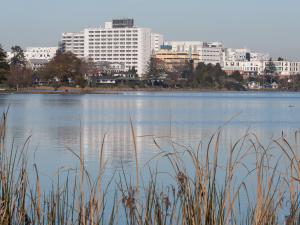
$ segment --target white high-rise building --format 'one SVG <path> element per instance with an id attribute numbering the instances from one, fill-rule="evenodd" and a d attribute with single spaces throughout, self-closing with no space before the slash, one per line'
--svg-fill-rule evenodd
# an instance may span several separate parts
<path id="1" fill-rule="evenodd" d="M 128 70 L 134 67 L 137 71 L 138 75 L 141 76 L 144 74 L 151 55 L 151 29 L 135 27 L 133 19 L 118 19 L 111 22 L 106 22 L 105 27 L 93 28 L 87 28 L 80 32 L 76 33 L 62 33 L 62 42 L 63 50 L 72 52 L 79 57 L 87 59 L 96 62 L 124 63 L 126 70 Z"/>

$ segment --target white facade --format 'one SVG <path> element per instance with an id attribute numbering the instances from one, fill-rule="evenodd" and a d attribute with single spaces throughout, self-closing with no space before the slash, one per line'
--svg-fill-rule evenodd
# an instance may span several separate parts
<path id="1" fill-rule="evenodd" d="M 202 46 L 198 49 L 199 58 L 199 62 L 202 62 L 206 64 L 211 64 L 215 65 L 218 64 L 222 64 L 222 56 L 223 44 L 218 42 L 214 42 L 210 43 L 204 42 Z"/>
<path id="2" fill-rule="evenodd" d="M 58 49 L 58 47 L 27 47 L 24 51 L 24 55 L 28 65 L 31 69 L 35 70 L 35 71 L 39 69 L 50 61 L 55 56 Z M 9 62 L 14 55 L 12 52 L 7 52 L 7 59 Z"/>
<path id="3" fill-rule="evenodd" d="M 290 62 L 290 74 L 293 75 L 300 74 L 300 62 Z"/>
<path id="4" fill-rule="evenodd" d="M 49 61 L 55 56 L 58 49 L 58 47 L 27 47 L 24 51 L 24 55 L 27 60 L 32 60 L 30 59 L 39 60 L 45 60 Z M 10 60 L 14 55 L 12 52 L 7 52 L 7 59 Z"/>
<path id="5" fill-rule="evenodd" d="M 263 73 L 264 69 L 263 64 L 265 62 L 261 61 L 224 61 L 223 70 L 228 71 L 226 72 L 231 73 L 235 71 L 238 71 L 242 73 L 250 74 L 255 75 L 259 75 Z"/>
<path id="6" fill-rule="evenodd" d="M 64 33 L 62 34 L 62 38 L 63 50 L 66 52 L 70 52 L 74 53 L 77 57 L 82 58 L 84 58 L 85 54 L 84 49 L 85 51 L 85 41 L 84 32 L 82 31 L 83 32 L 73 33 Z"/>
<path id="7" fill-rule="evenodd" d="M 138 27 L 122 25 L 114 26 L 113 22 L 106 22 L 104 28 L 87 28 L 78 33 L 62 33 L 62 42 L 64 47 L 64 51 L 71 51 L 79 57 L 87 59 L 96 62 L 124 63 L 127 70 L 131 68 L 135 67 L 139 76 L 144 74 L 151 55 L 151 30 L 148 28 L 138 28 Z M 125 23 L 128 20 L 124 19 Z"/>
<path id="8" fill-rule="evenodd" d="M 261 75 L 263 75 L 269 62 L 269 60 L 265 60 L 267 61 L 224 61 L 223 70 L 224 70 L 228 73 L 230 73 L 234 71 L 239 71 L 244 74 Z M 276 69 L 275 73 L 280 76 L 288 76 L 300 74 L 300 62 L 280 61 L 273 61 L 274 65 L 275 65 Z"/>
<path id="9" fill-rule="evenodd" d="M 225 48 L 223 54 L 223 60 L 226 61 L 264 61 L 269 60 L 270 56 L 268 53 L 263 53 L 255 51 L 245 48 L 238 49 L 230 48 Z"/>
<path id="10" fill-rule="evenodd" d="M 166 40 L 165 45 L 169 45 L 172 46 L 172 51 L 179 52 L 197 53 L 198 53 L 198 49 L 203 45 L 203 42 L 199 41 L 167 41 Z"/>
<path id="11" fill-rule="evenodd" d="M 160 46 L 164 44 L 164 36 L 162 34 L 156 33 L 151 33 L 151 49 L 152 53 L 154 53 L 160 50 Z"/>
<path id="12" fill-rule="evenodd" d="M 276 72 L 278 75 L 285 76 L 295 75 L 300 74 L 300 62 L 282 61 L 273 61 L 274 64 L 276 68 Z M 269 62 L 270 61 L 264 61 L 263 66 L 263 71 L 266 68 Z"/>
<path id="13" fill-rule="evenodd" d="M 33 59 L 50 60 L 55 56 L 58 49 L 58 47 L 29 47 L 23 52 L 27 60 Z"/>

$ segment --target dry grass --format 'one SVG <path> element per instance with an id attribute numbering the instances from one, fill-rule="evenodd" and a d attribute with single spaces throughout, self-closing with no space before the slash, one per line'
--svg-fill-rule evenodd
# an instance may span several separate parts
<path id="1" fill-rule="evenodd" d="M 35 180 L 32 184 L 28 178 L 26 151 L 28 147 L 28 141 L 19 149 L 12 144 L 8 150 L 5 141 L 6 121 L 7 113 L 4 113 L 0 124 L 0 225 L 43 225 L 54 224 L 65 225 L 78 224 L 82 225 L 119 224 L 128 224 L 163 225 L 167 224 L 190 225 L 263 225 L 275 225 L 283 223 L 282 215 L 286 215 L 286 224 L 299 224 L 299 203 L 300 161 L 297 131 L 293 147 L 283 135 L 265 147 L 254 134 L 247 133 L 228 147 L 220 145 L 222 129 L 212 136 L 205 146 L 202 142 L 196 150 L 178 144 L 172 141 L 172 151 L 164 151 L 155 139 L 153 140 L 160 152 L 153 160 L 163 160 L 170 163 L 172 170 L 168 172 L 172 178 L 169 184 L 162 185 L 158 182 L 160 174 L 158 168 L 149 169 L 149 179 L 145 182 L 140 182 L 141 169 L 139 169 L 137 139 L 132 121 L 131 130 L 133 142 L 133 150 L 136 162 L 135 183 L 127 178 L 125 172 L 119 174 L 119 179 L 112 178 L 105 187 L 102 180 L 105 168 L 104 153 L 105 135 L 99 150 L 99 169 L 97 178 L 92 179 L 85 167 L 83 148 L 81 140 L 79 154 L 69 148 L 72 154 L 79 159 L 79 171 L 74 176 L 69 173 L 65 176 L 58 172 L 56 180 L 46 193 L 41 190 L 40 177 L 37 166 L 34 164 Z M 115 197 L 109 200 L 107 192 L 109 188 L 115 190 Z M 277 159 L 271 156 L 274 151 L 281 152 L 281 157 Z M 246 163 L 248 157 L 253 158 L 253 165 Z M 242 170 L 246 172 L 244 177 L 239 177 Z M 226 154 L 227 160 L 218 160 Z M 187 160 L 193 169 L 187 169 Z M 107 205 L 108 200 L 112 204 L 108 209 Z M 220 161 L 226 161 L 226 165 L 221 165 Z"/>

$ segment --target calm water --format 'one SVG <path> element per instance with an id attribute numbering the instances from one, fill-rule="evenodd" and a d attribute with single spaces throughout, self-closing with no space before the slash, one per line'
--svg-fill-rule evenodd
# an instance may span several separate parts
<path id="1" fill-rule="evenodd" d="M 86 164 L 92 174 L 98 167 L 99 152 L 102 140 L 105 134 L 104 154 L 107 165 L 106 174 L 111 175 L 123 167 L 128 175 L 134 174 L 135 164 L 132 138 L 130 124 L 131 118 L 137 138 L 138 157 L 141 169 L 145 168 L 146 162 L 160 152 L 153 140 L 157 142 L 161 149 L 168 151 L 173 148 L 181 151 L 185 147 L 196 149 L 202 139 L 206 143 L 210 137 L 219 127 L 223 125 L 222 146 L 228 145 L 235 140 L 250 130 L 263 140 L 269 140 L 280 136 L 283 130 L 286 135 L 291 135 L 300 128 L 300 93 L 294 93 L 202 93 L 162 93 L 129 92 L 118 94 L 88 95 L 50 95 L 10 94 L 0 95 L 0 103 L 1 111 L 5 111 L 9 105 L 8 136 L 10 141 L 14 139 L 15 147 L 21 147 L 26 138 L 30 136 L 30 141 L 28 149 L 30 164 L 36 163 L 44 176 L 51 180 L 58 168 L 72 168 L 78 166 L 78 160 L 66 149 L 70 148 L 75 152 L 79 153 L 80 137 L 81 136 Z M 170 166 L 158 159 L 153 162 L 166 172 Z"/>

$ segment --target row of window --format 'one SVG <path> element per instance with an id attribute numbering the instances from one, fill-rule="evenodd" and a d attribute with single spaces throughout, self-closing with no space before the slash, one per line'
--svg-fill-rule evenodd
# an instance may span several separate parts
<path id="1" fill-rule="evenodd" d="M 132 33 L 130 32 L 136 33 L 139 31 L 137 30 L 112 30 L 114 31 L 110 30 L 90 30 L 89 32 L 90 34 L 95 33 L 126 33 L 124 32 L 128 33 Z"/>
<path id="2" fill-rule="evenodd" d="M 106 60 L 111 61 L 109 60 L 120 61 L 118 60 L 123 61 L 136 61 L 139 59 L 135 58 L 101 58 L 101 60 Z M 88 56 L 91 58 L 95 57 L 96 56 L 90 55 Z M 97 59 L 97 56 L 96 57 Z"/>
<path id="3" fill-rule="evenodd" d="M 126 49 L 124 48 L 129 49 L 136 49 L 139 47 L 137 46 L 101 46 L 101 49 L 116 49 L 120 48 L 121 49 Z M 89 48 L 90 49 L 91 49 L 95 48 L 100 49 L 100 46 L 99 45 L 97 46 L 90 45 Z"/>
<path id="4" fill-rule="evenodd" d="M 127 35 L 123 34 L 118 35 L 120 34 L 113 34 L 115 35 L 110 34 L 106 35 L 104 34 L 102 35 L 89 35 L 89 37 L 105 37 L 103 38 L 112 37 L 126 37 L 124 36 L 129 37 L 136 37 L 139 35 L 137 34 L 125 34 Z"/>
<path id="5" fill-rule="evenodd" d="M 84 36 L 63 36 L 63 39 L 73 39 L 71 38 L 78 39 L 84 39 Z"/>
<path id="6" fill-rule="evenodd" d="M 94 52 L 90 52 L 89 56 L 94 56 L 92 55 L 99 56 L 131 56 L 135 57 L 139 55 L 136 54 L 96 54 L 98 53 L 94 54 L 92 53 Z"/>
<path id="7" fill-rule="evenodd" d="M 136 44 L 137 46 L 138 42 L 89 42 L 89 45 L 123 45 L 127 44 L 125 45 Z"/>
<path id="8" fill-rule="evenodd" d="M 90 37 L 89 41 L 126 41 L 124 40 L 131 41 L 138 41 L 138 38 L 125 38 L 127 39 L 123 38 L 115 38 L 103 39 L 105 40 L 91 38 Z"/>
<path id="9" fill-rule="evenodd" d="M 220 58 L 220 56 L 216 55 L 218 56 L 214 55 L 200 55 L 200 57 L 216 57 Z"/>
<path id="10" fill-rule="evenodd" d="M 114 49 L 116 53 L 117 52 L 119 51 L 121 52 L 125 52 L 125 48 L 126 48 L 126 52 L 138 52 L 137 48 L 136 50 L 137 47 L 134 47 L 134 49 L 129 47 L 123 46 L 101 46 L 101 51 L 111 50 Z M 98 49 L 100 49 L 100 46 L 89 46 L 89 50 Z"/>
<path id="11" fill-rule="evenodd" d="M 125 58 L 119 58 L 121 59 L 115 58 L 116 59 L 110 58 L 97 58 L 89 57 L 90 60 L 101 61 L 125 61 Z M 135 62 L 127 62 L 129 61 L 123 63 L 128 64 L 130 64 L 134 66 L 138 65 L 137 64 L 136 60 Z M 127 58 L 126 60 L 128 60 Z"/>
<path id="12" fill-rule="evenodd" d="M 220 53 L 220 50 L 200 50 L 203 52 L 217 53 L 221 54 Z"/>

